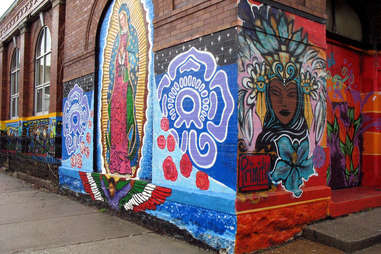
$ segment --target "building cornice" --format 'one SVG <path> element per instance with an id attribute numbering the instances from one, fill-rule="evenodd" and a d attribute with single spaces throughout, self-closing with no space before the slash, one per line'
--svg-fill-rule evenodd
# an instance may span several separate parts
<path id="1" fill-rule="evenodd" d="M 9 12 L 7 16 L 4 17 L 0 24 L 0 40 L 1 42 L 5 41 L 11 37 L 19 28 L 21 23 L 27 21 L 30 17 L 35 15 L 39 13 L 47 4 L 51 4 L 49 0 L 31 0 L 22 2 L 19 6 L 15 6 L 13 10 Z"/>

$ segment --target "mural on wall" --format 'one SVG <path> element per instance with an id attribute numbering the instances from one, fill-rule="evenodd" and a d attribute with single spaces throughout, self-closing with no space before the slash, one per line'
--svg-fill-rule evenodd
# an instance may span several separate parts
<path id="1" fill-rule="evenodd" d="M 137 1 L 114 0 L 104 21 L 105 41 L 101 41 L 101 64 L 102 72 L 99 87 L 100 94 L 99 107 L 100 111 L 99 116 L 100 140 L 101 144 L 99 157 L 100 156 L 102 172 L 112 174 L 134 177 L 139 166 L 143 136 L 145 118 L 147 83 L 147 58 L 149 42 L 147 36 L 144 12 L 141 2 Z"/>
<path id="2" fill-rule="evenodd" d="M 225 38 L 229 41 L 236 39 L 236 30 L 227 30 L 218 34 L 214 34 L 165 51 L 156 55 L 165 59 L 170 59 L 167 65 L 158 61 L 156 66 L 164 70 L 161 66 L 166 65 L 165 71 L 156 76 L 158 105 L 154 105 L 154 138 L 154 148 L 153 163 L 160 166 L 154 169 L 154 180 L 167 186 L 196 189 L 196 191 L 235 192 L 236 180 L 235 163 L 236 157 L 233 143 L 236 143 L 236 128 L 232 120 L 236 115 L 234 98 L 236 70 L 237 66 L 229 56 L 233 51 L 233 46 L 229 47 L 221 44 Z M 217 55 L 220 51 L 223 55 Z M 222 62 L 221 66 L 217 62 Z"/>
<path id="3" fill-rule="evenodd" d="M 76 82 L 69 91 L 63 102 L 63 140 L 62 165 L 69 168 L 88 171 L 93 169 L 93 119 L 94 115 L 93 106 L 93 91 L 85 92 L 81 86 Z"/>
<path id="4" fill-rule="evenodd" d="M 324 53 L 309 45 L 308 34 L 301 28 L 295 29 L 294 20 L 281 10 L 247 0 L 242 0 L 239 4 L 239 16 L 243 23 L 243 27 L 239 34 L 239 40 L 241 45 L 240 56 L 240 74 L 238 80 L 240 86 L 238 104 L 238 120 L 240 140 L 239 149 L 246 156 L 240 156 L 240 159 L 251 155 L 256 160 L 264 154 L 271 157 L 271 163 L 267 163 L 267 173 L 270 180 L 273 184 L 280 184 L 285 190 L 291 192 L 296 198 L 302 195 L 301 187 L 312 175 L 316 174 L 313 157 L 314 153 L 321 149 L 319 143 L 322 138 L 325 127 L 326 111 L 325 66 Z M 239 180 L 244 184 L 238 187 L 242 192 L 252 183 L 253 187 L 258 179 L 254 176 L 252 181 Z M 258 167 L 253 163 L 253 175 L 257 175 Z M 245 169 L 239 169 L 239 177 L 245 177 L 246 173 L 242 173 Z M 266 179 L 262 180 L 261 185 L 266 186 Z"/>
<path id="5" fill-rule="evenodd" d="M 332 45 L 328 43 L 327 80 L 328 99 L 327 120 L 327 139 L 330 150 L 331 161 L 327 176 L 327 184 L 334 189 L 360 186 L 361 179 L 361 158 L 363 133 L 371 128 L 381 129 L 381 120 L 377 118 L 373 119 L 362 113 L 365 105 L 374 93 L 373 92 L 361 93 L 360 87 L 361 81 L 361 73 L 360 69 L 361 61 L 361 56 L 355 52 Z"/>
<path id="6" fill-rule="evenodd" d="M 26 156 L 31 158 L 37 160 L 49 163 L 58 163 L 61 153 L 60 146 L 56 144 L 59 142 L 62 124 L 61 117 L 53 117 L 51 118 L 45 118 L 29 120 L 22 120 L 15 122 L 6 123 L 5 125 L 6 135 L 8 140 L 6 149 L 12 152 L 16 152 L 20 155 Z"/>
<path id="7" fill-rule="evenodd" d="M 175 57 L 170 64 L 168 68 L 168 74 L 163 77 L 159 83 L 158 88 L 158 98 L 160 102 L 163 116 L 161 123 L 162 129 L 171 133 L 167 139 L 168 150 L 173 151 L 176 144 L 182 149 L 184 163 L 188 163 L 191 159 L 196 166 L 202 168 L 209 168 L 213 166 L 216 160 L 218 152 L 217 143 L 223 143 L 227 136 L 229 121 L 234 109 L 234 102 L 228 86 L 227 72 L 220 70 L 216 72 L 216 63 L 213 55 L 208 52 L 199 51 L 192 47 L 190 50 Z M 220 114 L 216 114 L 221 106 Z M 161 147 L 162 142 L 158 142 L 158 146 Z"/>
<path id="8" fill-rule="evenodd" d="M 164 203 L 167 197 L 171 195 L 171 189 L 158 186 L 138 180 L 129 180 L 117 176 L 100 174 L 98 173 L 90 173 L 80 172 L 80 175 L 85 191 L 95 200 L 106 202 L 113 209 L 118 210 L 122 209 L 127 210 L 132 210 L 136 212 L 148 210 L 155 210 L 157 206 Z"/>
<path id="9" fill-rule="evenodd" d="M 46 157 L 56 158 L 60 158 L 60 148 L 57 152 L 57 137 L 61 137 L 62 122 L 60 117 L 58 118 L 51 118 L 32 120 L 23 122 L 22 136 L 26 137 L 23 152 L 24 153 Z"/>
<path id="10" fill-rule="evenodd" d="M 18 137 L 21 137 L 22 133 L 22 121 L 11 121 L 13 122 L 6 123 L 5 126 L 5 131 L 7 138 L 6 147 L 3 148 L 11 152 L 21 151 L 21 143 Z"/>

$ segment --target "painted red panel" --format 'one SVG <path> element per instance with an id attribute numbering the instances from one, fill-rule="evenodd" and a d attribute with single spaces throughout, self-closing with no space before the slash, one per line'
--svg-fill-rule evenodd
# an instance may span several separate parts
<path id="1" fill-rule="evenodd" d="M 326 26 L 322 24 L 313 21 L 305 18 L 288 13 L 290 15 L 294 17 L 295 31 L 301 28 L 303 28 L 304 32 L 308 33 L 308 38 L 310 43 L 315 46 L 320 47 L 325 49 L 327 47 L 326 38 Z"/>
<path id="2" fill-rule="evenodd" d="M 362 155 L 362 174 L 363 172 L 362 181 L 362 185 L 365 186 L 372 186 L 381 187 L 381 155 Z"/>
<path id="3" fill-rule="evenodd" d="M 381 91 L 381 83 L 377 83 L 377 70 L 376 68 L 378 60 L 378 57 L 374 56 L 370 56 L 364 55 L 362 57 L 362 63 L 361 76 L 362 80 L 361 87 L 361 92 L 364 93 L 368 93 L 374 91 Z"/>
<path id="4" fill-rule="evenodd" d="M 242 192 L 247 191 L 251 191 L 268 189 L 270 184 L 268 174 L 270 169 L 271 163 L 271 159 L 269 155 L 265 154 L 241 154 L 239 158 L 239 190 Z"/>

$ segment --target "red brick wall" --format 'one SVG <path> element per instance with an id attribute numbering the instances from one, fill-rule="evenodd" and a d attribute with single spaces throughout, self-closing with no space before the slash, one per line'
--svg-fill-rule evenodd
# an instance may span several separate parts
<path id="1" fill-rule="evenodd" d="M 34 112 L 34 84 L 35 80 L 34 75 L 34 69 L 35 50 L 39 33 L 42 27 L 38 16 L 30 20 L 26 28 L 25 37 L 25 46 L 26 50 L 24 58 L 20 59 L 20 66 L 24 74 L 23 78 L 20 82 L 24 80 L 23 84 L 19 84 L 20 89 L 19 92 L 19 117 L 25 117 L 32 116 Z M 4 61 L 3 79 L 2 83 L 3 85 L 3 89 L 1 107 L 1 120 L 8 120 L 10 117 L 9 113 L 10 111 L 10 98 L 9 100 L 10 92 L 10 68 L 11 60 L 15 47 L 11 36 L 4 44 L 4 54 L 6 54 Z M 52 30 L 52 22 L 51 9 L 44 12 L 44 23 L 49 29 L 51 33 Z M 17 48 L 22 49 L 21 45 L 22 41 L 20 32 L 18 30 L 15 35 L 16 37 Z M 19 8 L 17 6 L 10 14 L 4 22 L 12 18 Z M 55 97 L 51 96 L 51 102 L 55 103 Z M 52 63 L 57 60 L 52 59 Z M 23 55 L 20 51 L 21 57 Z M 21 63 L 23 60 L 25 64 Z M 20 72 L 20 78 L 22 76 Z"/>
<path id="2" fill-rule="evenodd" d="M 74 0 L 72 1 L 66 1 L 65 38 L 64 70 L 63 82 L 65 82 L 85 75 L 95 71 L 97 36 L 97 32 L 99 24 L 108 1 L 106 0 Z"/>
<path id="3" fill-rule="evenodd" d="M 155 30 L 154 35 L 154 51 L 169 47 L 193 39 L 237 25 L 237 1 L 227 0 L 211 0 L 207 1 L 203 0 L 193 1 L 178 0 L 173 2 L 170 0 L 160 1 L 162 0 L 153 0 L 155 10 L 154 27 Z"/>
<path id="4" fill-rule="evenodd" d="M 326 18 L 325 9 L 326 11 L 326 0 L 274 0 L 274 2 L 278 2 L 285 5 L 299 10 L 313 15 L 318 17 L 325 18 Z"/>

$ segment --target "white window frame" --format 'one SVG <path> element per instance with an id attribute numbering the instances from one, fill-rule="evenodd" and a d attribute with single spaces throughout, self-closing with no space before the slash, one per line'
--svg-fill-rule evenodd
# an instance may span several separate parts
<path id="1" fill-rule="evenodd" d="M 45 89 L 50 88 L 50 72 L 49 75 L 49 79 L 46 81 L 45 69 L 46 71 L 47 62 L 46 62 L 49 58 L 49 64 L 51 67 L 51 37 L 50 32 L 47 26 L 44 26 L 41 30 L 38 39 L 36 47 L 35 68 L 35 84 L 34 99 L 35 97 L 34 109 L 35 115 L 43 115 L 49 113 L 50 95 L 50 90 L 49 94 L 45 94 Z M 38 105 L 38 91 L 41 91 L 42 95 L 41 96 L 42 101 L 41 102 L 41 109 L 39 112 Z M 47 41 L 48 36 L 49 37 L 50 45 Z M 40 50 L 42 46 L 43 48 L 42 53 Z M 42 72 L 40 72 L 40 67 L 42 67 Z M 40 61 L 42 61 L 42 65 L 40 65 Z M 40 78 L 40 74 L 42 75 L 42 79 Z M 42 81 L 40 84 L 40 79 Z"/>
<path id="2" fill-rule="evenodd" d="M 19 49 L 17 48 L 16 47 L 13 53 L 11 61 L 10 80 L 10 119 L 14 119 L 18 118 L 19 105 L 19 85 L 20 65 L 20 58 Z M 14 102 L 15 104 L 15 109 L 12 108 Z"/>

